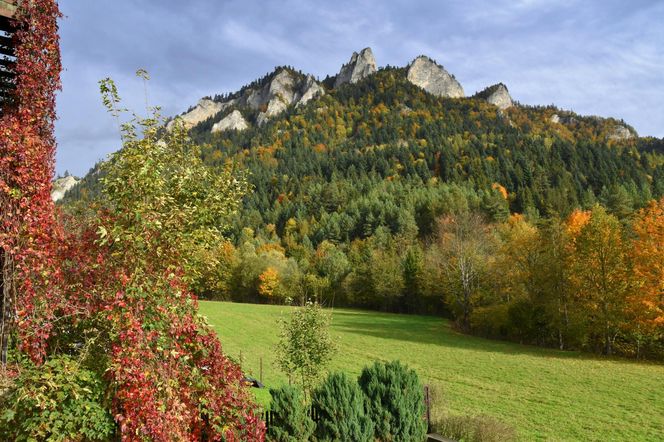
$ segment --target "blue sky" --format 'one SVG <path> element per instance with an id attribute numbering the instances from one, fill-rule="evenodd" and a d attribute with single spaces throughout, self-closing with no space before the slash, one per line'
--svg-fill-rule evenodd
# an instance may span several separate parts
<path id="1" fill-rule="evenodd" d="M 468 95 L 500 81 L 506 83 L 513 98 L 525 104 L 552 104 L 581 113 L 622 118 L 642 135 L 664 136 L 664 1 L 490 0 L 389 1 L 221 0 L 60 0 L 60 7 L 65 16 L 60 24 L 63 65 L 63 90 L 58 97 L 56 173 L 69 172 L 81 176 L 97 161 L 119 148 L 118 126 L 102 107 L 96 81 L 109 75 L 115 79 L 128 107 L 139 110 L 144 107 L 143 85 L 132 76 L 138 67 L 146 68 L 152 76 L 149 86 L 150 103 L 162 106 L 165 115 L 179 114 L 205 95 L 233 91 L 272 70 L 276 65 L 289 65 L 322 78 L 336 73 L 353 52 L 370 45 L 379 65 L 404 66 L 419 54 L 430 55 L 457 77 Z"/>

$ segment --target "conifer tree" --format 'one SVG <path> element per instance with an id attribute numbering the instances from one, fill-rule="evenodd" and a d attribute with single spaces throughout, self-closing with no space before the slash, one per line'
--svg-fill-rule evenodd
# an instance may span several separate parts
<path id="1" fill-rule="evenodd" d="M 327 378 L 312 394 L 312 406 L 319 418 L 315 433 L 318 441 L 340 441 L 369 442 L 373 440 L 374 430 L 374 425 L 366 414 L 364 395 L 358 384 L 344 373 L 331 373 Z"/>

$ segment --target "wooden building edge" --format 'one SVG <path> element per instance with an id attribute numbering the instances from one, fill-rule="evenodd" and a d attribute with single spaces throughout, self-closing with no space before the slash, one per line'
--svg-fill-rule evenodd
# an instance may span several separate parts
<path id="1" fill-rule="evenodd" d="M 12 18 L 13 18 L 17 8 L 17 0 L 0 0 L 0 114 L 2 113 L 2 109 L 11 104 L 10 103 L 15 84 L 15 77 L 13 68 L 15 61 L 15 57 L 13 35 L 14 30 Z"/>

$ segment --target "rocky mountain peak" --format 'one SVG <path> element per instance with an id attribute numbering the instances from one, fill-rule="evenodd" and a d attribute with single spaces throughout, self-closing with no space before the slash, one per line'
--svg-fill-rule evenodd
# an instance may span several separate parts
<path id="1" fill-rule="evenodd" d="M 500 109 L 503 110 L 513 106 L 513 101 L 510 95 L 507 87 L 503 83 L 499 83 L 488 87 L 484 90 L 476 94 L 475 97 L 486 100 L 488 102 L 495 105 Z"/>
<path id="2" fill-rule="evenodd" d="M 438 97 L 445 97 L 458 98 L 466 96 L 460 83 L 440 65 L 430 58 L 426 56 L 419 56 L 412 61 L 408 67 L 407 79 L 413 84 Z"/>
<path id="3" fill-rule="evenodd" d="M 256 94 L 261 98 L 257 103 L 250 96 L 249 103 L 251 108 L 258 109 L 265 107 L 265 110 L 258 115 L 257 119 L 257 123 L 261 125 L 284 111 L 291 105 L 299 106 L 304 104 L 312 99 L 325 93 L 325 91 L 311 75 L 293 74 L 289 69 L 280 69 L 268 84 Z"/>
<path id="4" fill-rule="evenodd" d="M 223 115 L 212 127 L 211 132 L 218 132 L 228 130 L 246 130 L 251 124 L 242 114 L 240 110 L 247 109 L 258 111 L 255 123 L 261 125 L 283 112 L 290 106 L 300 106 L 315 98 L 324 94 L 325 90 L 312 75 L 305 75 L 290 68 L 280 67 L 271 73 L 234 93 L 212 99 L 208 98 L 201 99 L 196 106 L 179 116 L 187 128 L 191 128 L 217 115 Z M 171 120 L 166 127 L 170 129 L 175 122 Z"/>
<path id="5" fill-rule="evenodd" d="M 334 89 L 346 83 L 355 83 L 377 71 L 376 62 L 371 48 L 368 47 L 361 50 L 359 53 L 355 52 L 353 53 L 349 62 L 343 65 L 335 80 Z"/>
<path id="6" fill-rule="evenodd" d="M 74 187 L 74 186 L 81 180 L 71 175 L 66 175 L 68 176 L 60 177 L 55 179 L 52 184 L 52 188 L 51 197 L 54 202 L 56 202 L 62 199 L 67 191 Z"/>

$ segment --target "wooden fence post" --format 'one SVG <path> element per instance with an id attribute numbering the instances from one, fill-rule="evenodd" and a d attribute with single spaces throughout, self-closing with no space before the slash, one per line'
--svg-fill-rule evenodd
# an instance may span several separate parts
<path id="1" fill-rule="evenodd" d="M 430 411 L 431 406 L 430 399 L 430 394 L 429 385 L 425 385 L 425 403 L 426 409 L 427 429 L 427 433 L 431 433 L 431 415 Z"/>

